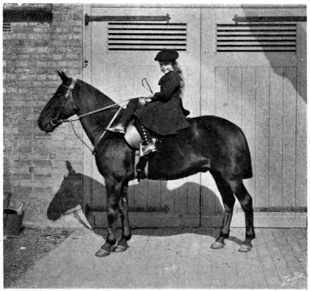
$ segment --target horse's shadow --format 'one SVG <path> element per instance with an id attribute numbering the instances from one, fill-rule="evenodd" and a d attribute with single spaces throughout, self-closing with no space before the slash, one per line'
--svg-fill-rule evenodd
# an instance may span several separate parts
<path id="1" fill-rule="evenodd" d="M 188 228 L 137 228 L 133 229 L 133 236 L 137 235 L 151 237 L 164 237 L 175 236 L 185 234 L 189 234 L 206 236 L 214 238 L 214 240 L 219 237 L 220 232 L 220 228 L 192 228 L 186 227 Z M 98 228 L 93 230 L 96 234 L 101 236 L 105 238 L 107 234 L 107 229 Z M 234 236 L 231 236 L 225 240 L 231 241 L 241 246 L 242 240 Z M 118 228 L 118 235 L 120 235 L 121 230 Z"/>
<path id="2" fill-rule="evenodd" d="M 212 237 L 215 239 L 219 236 L 220 232 L 220 228 L 164 228 L 156 229 L 142 228 L 141 228 L 134 229 L 133 234 L 134 235 L 152 236 L 161 237 L 174 236 L 184 234 L 190 234 L 207 236 Z M 229 240 L 236 243 L 236 244 L 241 245 L 242 241 L 234 236 L 230 236 L 230 237 L 226 239 Z M 97 231 L 95 230 L 96 233 L 105 237 L 103 231 L 98 229 Z"/>
<path id="3" fill-rule="evenodd" d="M 93 224 L 91 217 L 92 215 L 89 204 L 85 201 L 99 201 L 98 197 L 90 196 L 91 195 L 101 195 L 104 190 L 104 185 L 89 177 L 80 173 L 76 173 L 69 161 L 67 161 L 66 166 L 68 170 L 68 175 L 64 177 L 64 178 L 59 189 L 50 203 L 47 210 L 47 217 L 49 220 L 56 221 L 62 216 L 67 214 L 70 210 L 75 208 L 80 205 L 86 217 L 92 226 L 95 233 L 104 237 L 106 236 L 106 230 L 99 226 Z M 213 227 L 214 228 L 134 228 L 133 235 L 158 236 L 172 236 L 187 233 L 197 234 L 217 238 L 221 229 Z M 91 183 L 98 189 L 103 191 L 97 191 L 93 194 L 89 193 L 84 193 L 84 183 Z M 215 199 L 216 203 L 215 207 L 221 210 L 221 204 L 215 193 L 209 189 L 204 189 L 204 193 L 207 193 L 207 199 L 212 196 L 216 197 Z M 240 245 L 242 241 L 234 237 L 230 237 L 229 240 L 233 241 Z M 129 186 L 132 187 L 139 187 L 139 185 Z M 182 187 L 188 187 L 185 183 Z M 172 195 L 175 190 L 172 190 Z"/>

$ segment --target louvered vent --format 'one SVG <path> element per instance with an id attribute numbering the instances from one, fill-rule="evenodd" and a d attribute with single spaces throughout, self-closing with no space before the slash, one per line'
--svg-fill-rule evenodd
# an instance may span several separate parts
<path id="1" fill-rule="evenodd" d="M 132 23 L 118 22 L 108 23 L 108 49 L 120 51 L 125 50 L 133 50 L 131 51 L 140 50 L 160 50 L 165 48 L 170 49 L 175 49 L 181 51 L 186 51 L 187 28 L 185 23 L 164 23 L 136 22 Z"/>
<path id="2" fill-rule="evenodd" d="M 217 51 L 220 52 L 296 52 L 296 24 L 288 23 L 290 24 L 280 23 L 250 23 L 246 24 L 240 24 L 236 25 L 232 24 L 217 24 Z"/>
<path id="3" fill-rule="evenodd" d="M 7 22 L 3 22 L 3 32 L 11 32 L 11 23 Z"/>

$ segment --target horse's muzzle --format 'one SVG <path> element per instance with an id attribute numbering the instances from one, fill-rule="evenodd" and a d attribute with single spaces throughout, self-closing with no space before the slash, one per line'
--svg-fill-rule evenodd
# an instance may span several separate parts
<path id="1" fill-rule="evenodd" d="M 48 133 L 52 132 L 55 128 L 61 124 L 62 122 L 56 119 L 54 119 L 47 123 L 43 123 L 39 118 L 38 123 L 38 125 L 39 129 L 47 133 Z"/>

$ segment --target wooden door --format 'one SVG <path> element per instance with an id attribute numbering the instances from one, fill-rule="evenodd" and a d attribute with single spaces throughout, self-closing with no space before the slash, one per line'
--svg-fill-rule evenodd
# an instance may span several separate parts
<path id="1" fill-rule="evenodd" d="M 229 119 L 243 129 L 248 140 L 252 157 L 254 178 L 244 181 L 254 200 L 256 226 L 304 226 L 306 221 L 305 213 L 297 213 L 306 209 L 306 40 L 305 23 L 297 21 L 307 14 L 304 8 L 269 8 L 211 8 L 202 10 L 201 29 L 202 33 L 201 66 L 202 75 L 201 114 L 212 114 Z M 220 224 L 218 213 L 222 210 L 214 203 L 214 195 L 202 192 L 202 225 Z M 244 226 L 244 219 L 237 202 L 233 225 Z M 207 185 L 218 196 L 217 190 L 210 176 L 206 175 L 202 180 L 202 186 Z M 211 202 L 214 206 L 212 212 L 204 211 Z M 292 22 L 292 16 L 298 16 Z"/>
<path id="2" fill-rule="evenodd" d="M 158 81 L 162 75 L 154 58 L 158 51 L 164 48 L 173 48 L 178 50 L 180 55 L 179 62 L 187 81 L 186 90 L 183 100 L 184 106 L 191 111 L 191 116 L 200 116 L 200 9 L 156 8 L 105 8 L 93 6 L 87 6 L 84 11 L 89 15 L 91 20 L 96 20 L 95 16 L 102 21 L 91 21 L 85 27 L 84 52 L 89 64 L 84 70 L 83 78 L 106 94 L 116 102 L 121 102 L 130 98 L 141 96 L 145 96 L 149 93 L 142 87 L 141 82 L 143 78 L 147 79 L 154 92 L 159 90 Z M 131 210 L 130 217 L 132 225 L 142 227 L 150 227 L 199 226 L 200 220 L 200 173 L 188 178 L 175 181 L 162 182 L 146 180 L 139 183 L 131 182 L 129 189 L 129 203 Z M 101 226 L 105 225 L 106 214 L 98 210 L 104 210 L 106 204 L 103 179 L 98 172 L 93 159 L 88 152 L 85 152 L 85 175 L 93 177 L 93 183 L 85 183 L 84 191 L 91 192 L 90 198 L 86 202 L 93 210 L 93 217 L 95 226 Z M 164 19 L 169 15 L 169 23 Z"/>
<path id="3" fill-rule="evenodd" d="M 84 79 L 100 89 L 116 101 L 120 102 L 131 97 L 144 96 L 147 92 L 141 85 L 141 79 L 146 77 L 154 91 L 158 90 L 157 82 L 161 76 L 158 66 L 153 60 L 158 50 L 172 44 L 172 46 L 180 51 L 180 61 L 186 80 L 186 92 L 183 100 L 186 107 L 191 110 L 191 116 L 210 114 L 224 117 L 234 122 L 243 129 L 248 140 L 252 156 L 254 178 L 244 181 L 254 200 L 256 226 L 305 226 L 306 220 L 306 69 L 306 23 L 299 20 L 306 15 L 305 8 L 293 7 L 256 6 L 252 8 L 232 7 L 168 8 L 114 8 L 87 6 L 84 12 L 91 16 L 105 16 L 108 21 L 100 22 L 94 21 L 85 26 L 84 56 L 89 62 L 83 73 Z M 135 226 L 220 226 L 223 210 L 221 199 L 211 174 L 195 175 L 186 179 L 164 182 L 144 181 L 139 184 L 131 183 L 130 192 L 131 218 Z M 85 152 L 85 174 L 93 179 L 92 183 L 85 181 L 85 191 L 92 194 L 86 202 L 94 208 L 105 206 L 104 180 L 98 173 L 89 152 Z M 244 226 L 244 218 L 237 201 L 232 226 Z M 94 212 L 97 226 L 105 225 L 105 214 Z M 137 36 L 128 35 L 129 31 L 143 35 L 144 41 L 140 44 Z M 168 14 L 171 18 L 169 25 L 161 20 Z M 169 34 L 173 35 L 173 41 L 169 38 Z"/>

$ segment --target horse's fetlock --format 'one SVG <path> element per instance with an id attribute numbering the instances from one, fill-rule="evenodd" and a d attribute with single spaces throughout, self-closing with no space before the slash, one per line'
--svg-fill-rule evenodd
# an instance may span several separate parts
<path id="1" fill-rule="evenodd" d="M 247 233 L 246 235 L 246 239 L 254 239 L 256 237 L 254 232 L 252 233 Z"/>
<path id="2" fill-rule="evenodd" d="M 107 245 L 107 247 L 111 247 L 115 245 L 117 240 L 115 239 L 117 238 L 113 238 L 107 237 L 105 245 Z"/>
<path id="3" fill-rule="evenodd" d="M 132 235 L 130 234 L 126 235 L 123 235 L 123 238 L 127 241 L 129 241 L 131 239 Z"/>
<path id="4" fill-rule="evenodd" d="M 221 232 L 219 238 L 217 239 L 224 238 L 225 239 L 229 237 L 229 232 L 227 233 Z"/>

